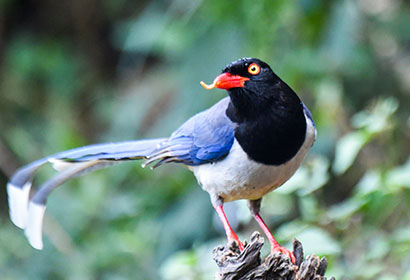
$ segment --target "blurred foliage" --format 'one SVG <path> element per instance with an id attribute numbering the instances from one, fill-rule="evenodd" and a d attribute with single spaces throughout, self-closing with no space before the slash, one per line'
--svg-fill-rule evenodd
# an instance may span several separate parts
<path id="1" fill-rule="evenodd" d="M 287 184 L 264 199 L 261 212 L 279 240 L 285 243 L 296 237 L 302 241 L 306 252 L 327 256 L 330 262 L 328 275 L 341 279 L 410 279 L 410 31 L 410 4 L 401 0 L 366 0 L 352 1 L 299 0 L 221 1 L 217 0 L 125 1 L 28 1 L 6 0 L 0 3 L 0 185 L 5 186 L 9 176 L 19 166 L 57 151 L 91 143 L 166 136 L 191 115 L 210 106 L 225 95 L 223 91 L 206 92 L 198 85 L 200 80 L 211 81 L 227 63 L 244 56 L 258 57 L 266 61 L 300 96 L 311 110 L 318 130 L 318 138 L 304 165 Z M 5 187 L 0 191 L 0 279 L 211 279 L 217 270 L 210 255 L 214 246 L 225 242 L 222 226 L 215 217 L 207 194 L 199 189 L 191 173 L 179 166 L 166 166 L 153 171 L 141 169 L 139 163 L 126 163 L 70 181 L 52 194 L 49 201 L 45 224 L 45 250 L 37 251 L 30 247 L 22 232 L 9 222 Z M 250 216 L 243 201 L 226 204 L 228 215 L 242 239 L 247 239 L 257 226 Z M 36 179 L 37 185 L 56 173 L 45 167 Z"/>

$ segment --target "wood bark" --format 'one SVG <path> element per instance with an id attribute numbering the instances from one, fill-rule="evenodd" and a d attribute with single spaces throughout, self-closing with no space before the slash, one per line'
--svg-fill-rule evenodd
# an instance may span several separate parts
<path id="1" fill-rule="evenodd" d="M 310 255 L 304 258 L 303 249 L 302 245 L 298 240 L 294 239 L 293 246 L 293 251 L 297 260 L 293 265 L 288 257 L 280 253 L 271 253 L 262 261 L 260 257 L 260 252 L 265 240 L 256 231 L 251 237 L 250 241 L 241 253 L 236 242 L 232 242 L 225 246 L 219 246 L 214 249 L 213 253 L 213 257 L 219 267 L 219 271 L 216 276 L 216 280 L 309 280 L 327 280 L 324 276 L 328 263 L 325 257 L 320 258 L 314 255 Z M 335 280 L 333 277 L 328 280 Z"/>

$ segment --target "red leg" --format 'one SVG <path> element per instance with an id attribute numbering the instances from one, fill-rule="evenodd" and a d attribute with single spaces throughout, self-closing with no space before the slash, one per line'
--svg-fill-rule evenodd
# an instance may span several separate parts
<path id="1" fill-rule="evenodd" d="M 235 240 L 238 244 L 240 251 L 243 251 L 244 247 L 243 243 L 238 239 L 238 237 L 232 229 L 228 221 L 222 206 L 223 205 L 219 205 L 214 207 L 217 213 L 223 224 L 227 237 L 228 241 L 230 241 Z"/>
<path id="2" fill-rule="evenodd" d="M 269 240 L 271 244 L 271 252 L 280 252 L 288 256 L 294 265 L 296 262 L 296 258 L 292 252 L 281 246 L 280 245 L 275 239 L 263 220 L 259 214 L 259 213 L 252 214 L 262 229 Z"/>

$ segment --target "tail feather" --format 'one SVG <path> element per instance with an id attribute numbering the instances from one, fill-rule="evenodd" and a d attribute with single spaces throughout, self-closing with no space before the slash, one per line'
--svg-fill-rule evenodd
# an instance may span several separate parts
<path id="1" fill-rule="evenodd" d="M 16 226 L 20 228 L 24 228 L 26 223 L 27 217 L 27 210 L 30 192 L 34 175 L 37 170 L 43 165 L 47 163 L 47 159 L 40 159 L 21 168 L 14 174 L 10 180 L 7 185 L 8 198 L 9 204 L 9 212 L 11 220 Z"/>
<path id="2" fill-rule="evenodd" d="M 158 139 L 140 140 L 134 141 L 130 141 L 115 143 L 97 144 L 78 148 L 62 152 L 49 157 L 49 158 L 62 159 L 75 161 L 79 161 L 94 160 L 90 157 L 96 157 L 93 159 L 115 159 L 119 160 L 123 159 L 122 156 L 129 157 L 134 157 L 141 158 L 145 157 L 151 153 L 157 146 L 166 141 L 166 138 L 160 138 Z"/>
<path id="3" fill-rule="evenodd" d="M 46 205 L 41 205 L 31 202 L 30 201 L 28 208 L 28 217 L 26 226 L 24 230 L 26 236 L 29 242 L 32 247 L 38 250 L 42 250 L 43 246 L 42 235 L 42 227 L 44 214 L 46 209 Z"/>
<path id="4" fill-rule="evenodd" d="M 61 152 L 36 161 L 20 168 L 12 177 L 7 185 L 10 213 L 10 217 L 13 223 L 20 228 L 25 229 L 25 233 L 30 243 L 35 249 L 42 249 L 42 242 L 41 233 L 46 201 L 50 193 L 56 188 L 71 178 L 77 176 L 93 171 L 97 169 L 104 168 L 120 161 L 135 159 L 148 158 L 167 138 L 160 139 L 156 139 L 92 145 Z M 33 179 L 37 170 L 48 162 L 52 163 L 60 173 L 55 176 L 43 184 L 33 196 L 30 201 L 29 195 Z"/>
<path id="5" fill-rule="evenodd" d="M 27 182 L 22 188 L 17 187 L 10 182 L 7 185 L 8 199 L 10 211 L 9 212 L 11 220 L 16 226 L 23 229 L 25 227 L 27 216 L 27 210 L 31 185 L 31 182 Z"/>
<path id="6" fill-rule="evenodd" d="M 52 191 L 56 188 L 64 183 L 71 178 L 83 172 L 87 169 L 100 164 L 98 161 L 94 161 L 90 162 L 83 162 L 75 164 L 71 167 L 61 172 L 45 183 L 41 186 L 32 198 L 30 202 L 28 207 L 27 222 L 25 228 L 25 234 L 28 239 L 30 244 L 36 249 L 40 250 L 43 248 L 42 235 L 42 227 L 44 215 L 46 207 L 46 202 L 47 198 Z"/>
<path id="7" fill-rule="evenodd" d="M 104 160 L 94 159 L 87 161 L 76 162 L 68 161 L 57 159 L 52 159 L 48 161 L 52 164 L 52 166 L 56 171 L 61 172 L 79 164 L 83 162 L 95 161 L 99 161 L 99 164 L 90 167 L 84 170 L 79 174 L 74 175 L 77 177 L 95 171 L 99 169 L 103 169 L 126 160 L 127 159 L 115 160 Z"/>

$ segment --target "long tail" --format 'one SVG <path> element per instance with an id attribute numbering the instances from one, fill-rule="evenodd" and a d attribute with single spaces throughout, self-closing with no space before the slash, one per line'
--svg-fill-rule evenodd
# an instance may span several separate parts
<path id="1" fill-rule="evenodd" d="M 25 230 L 25 233 L 31 245 L 35 248 L 41 250 L 43 246 L 42 239 L 42 226 L 45 209 L 46 200 L 50 193 L 56 188 L 71 178 L 77 176 L 102 168 L 106 167 L 121 161 L 140 159 L 148 159 L 160 149 L 162 144 L 166 142 L 166 138 L 155 139 L 104 144 L 97 144 L 74 149 L 55 154 L 31 163 L 17 170 L 10 180 L 7 185 L 8 196 L 10 212 L 10 218 L 15 225 Z M 47 163 L 52 163 L 55 169 L 61 172 L 43 184 L 34 194 L 30 200 L 29 196 L 31 187 L 34 176 L 37 170 Z"/>

